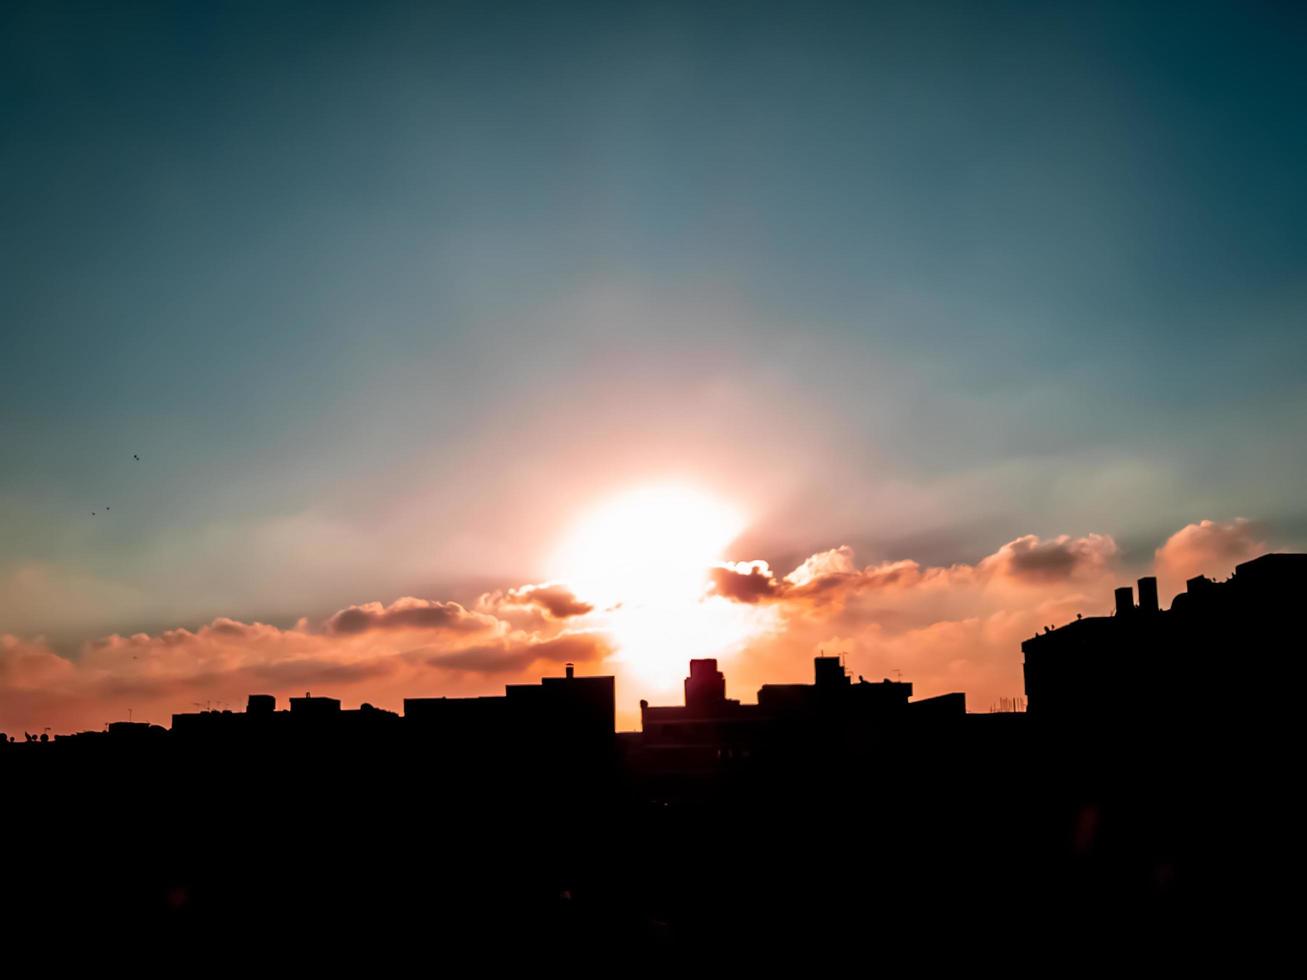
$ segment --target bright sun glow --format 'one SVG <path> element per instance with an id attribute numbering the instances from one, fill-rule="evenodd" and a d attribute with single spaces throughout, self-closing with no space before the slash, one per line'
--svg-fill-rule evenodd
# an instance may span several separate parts
<path id="1" fill-rule="evenodd" d="M 595 605 L 603 628 L 614 638 L 621 659 L 647 682 L 666 687 L 684 675 L 689 658 L 728 655 L 769 623 L 771 612 L 705 595 L 709 568 L 722 559 L 725 547 L 744 530 L 748 521 L 741 511 L 706 493 L 685 485 L 664 485 L 635 490 L 612 499 L 587 515 L 566 537 L 552 560 L 552 577 L 569 584 L 578 596 Z"/>
<path id="2" fill-rule="evenodd" d="M 634 600 L 698 599 L 709 567 L 721 558 L 723 550 L 745 527 L 744 517 L 729 505 L 692 488 L 674 485 L 639 489 L 613 499 L 592 512 L 574 528 L 555 557 L 555 574 L 588 600 L 604 605 Z"/>

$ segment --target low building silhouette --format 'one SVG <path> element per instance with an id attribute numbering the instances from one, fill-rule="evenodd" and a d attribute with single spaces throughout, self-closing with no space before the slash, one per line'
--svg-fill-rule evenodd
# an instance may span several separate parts
<path id="1" fill-rule="evenodd" d="M 614 676 L 577 676 L 573 664 L 567 664 L 564 677 L 544 677 L 538 685 L 521 684 L 507 685 L 503 696 L 410 698 L 404 700 L 404 723 L 411 734 L 432 739 L 463 739 L 469 747 L 528 741 L 536 743 L 564 742 L 574 746 L 587 744 L 606 749 L 614 739 L 616 712 Z"/>
<path id="2" fill-rule="evenodd" d="M 339 699 L 312 695 L 307 692 L 304 697 L 289 698 L 289 710 L 277 711 L 275 695 L 253 694 L 249 696 L 246 711 L 212 710 L 173 714 L 171 732 L 180 739 L 205 740 L 219 743 L 226 739 L 265 741 L 278 738 L 310 738 L 320 736 L 334 738 L 398 736 L 399 715 L 364 702 L 358 709 L 343 709 Z"/>
<path id="3" fill-rule="evenodd" d="M 965 695 L 958 693 L 913 702 L 911 682 L 851 680 L 839 657 L 814 657 L 814 681 L 810 684 L 764 684 L 758 691 L 756 704 L 745 704 L 725 696 L 725 678 L 714 659 L 691 660 L 684 706 L 652 706 L 641 700 L 642 761 L 655 767 L 692 768 L 727 764 L 797 752 L 857 748 L 871 743 L 886 730 L 910 721 L 959 719 L 965 716 Z"/>
<path id="4" fill-rule="evenodd" d="M 329 719 L 341 714 L 341 703 L 339 699 L 319 696 L 315 697 L 306 691 L 305 697 L 299 698 L 293 697 L 289 699 L 291 713 L 297 717 L 317 719 Z"/>

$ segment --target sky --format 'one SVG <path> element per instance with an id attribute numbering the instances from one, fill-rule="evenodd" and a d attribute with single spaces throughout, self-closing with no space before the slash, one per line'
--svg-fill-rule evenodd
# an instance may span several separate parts
<path id="1" fill-rule="evenodd" d="M 1021 692 L 1019 640 L 1046 625 L 1108 609 L 1112 586 L 1157 571 L 1168 599 L 1190 574 L 1225 575 L 1242 557 L 1305 544 L 1307 348 L 1307 14 L 1296 4 L 653 3 L 83 4 L 17 1 L 0 12 L 0 730 L 93 727 L 128 712 L 153 718 L 253 692 L 315 690 L 398 709 L 404 695 L 487 693 L 577 664 L 618 675 L 619 719 L 630 723 L 638 697 L 675 698 L 690 655 L 719 655 L 733 695 L 750 701 L 758 682 L 807 679 L 815 652 L 840 650 L 855 674 L 899 672 L 923 694 L 965 689 L 973 711 Z"/>

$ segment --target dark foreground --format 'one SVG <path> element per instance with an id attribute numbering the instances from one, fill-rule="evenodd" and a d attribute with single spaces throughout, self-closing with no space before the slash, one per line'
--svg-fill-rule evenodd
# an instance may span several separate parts
<path id="1" fill-rule="evenodd" d="M 1260 814 L 1259 775 L 1244 751 L 1218 739 L 1162 732 L 1111 740 L 1038 728 L 1027 716 L 996 715 L 925 733 L 899 728 L 859 749 L 797 746 L 757 759 L 677 768 L 618 740 L 582 753 L 546 746 L 441 746 L 417 738 L 372 745 L 367 739 L 204 745 L 168 738 L 11 748 L 0 754 L 7 827 L 2 898 L 8 947 L 117 962 L 158 953 L 178 963 L 270 956 L 302 963 L 417 956 L 430 965 L 464 952 L 483 958 L 652 963 L 709 955 L 880 963 L 1051 966 L 1142 956 L 1170 961 L 1256 955 L 1281 928 L 1264 901 L 1268 866 L 1282 859 Z"/>

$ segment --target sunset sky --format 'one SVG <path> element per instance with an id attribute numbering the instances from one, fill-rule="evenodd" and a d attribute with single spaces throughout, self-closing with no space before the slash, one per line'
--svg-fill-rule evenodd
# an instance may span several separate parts
<path id="1" fill-rule="evenodd" d="M 760 682 L 808 679 L 816 652 L 846 652 L 850 671 L 876 679 L 898 670 L 923 695 L 965 690 L 972 711 L 1022 692 L 1019 641 L 1044 626 L 1109 609 L 1112 587 L 1156 570 L 1166 602 L 1196 572 L 1222 576 L 1248 556 L 1307 545 L 1307 383 L 1307 8 L 1297 4 L 857 3 L 75 4 L 44 1 L 0 7 L 0 731 L 91 728 L 124 716 L 161 722 L 199 702 L 241 706 L 248 692 L 321 693 L 398 709 L 404 696 L 486 693 L 562 669 L 618 674 L 619 724 L 633 725 L 639 697 L 675 702 L 690 656 L 720 656 L 731 696 L 751 700 Z"/>

